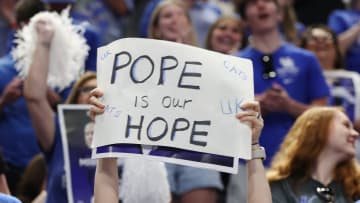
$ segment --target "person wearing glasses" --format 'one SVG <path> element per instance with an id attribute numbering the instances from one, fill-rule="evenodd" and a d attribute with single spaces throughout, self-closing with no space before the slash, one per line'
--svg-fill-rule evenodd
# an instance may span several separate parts
<path id="1" fill-rule="evenodd" d="M 320 202 L 333 203 L 352 203 L 360 199 L 360 166 L 355 159 L 355 141 L 359 138 L 359 133 L 354 130 L 352 123 L 340 107 L 313 107 L 304 112 L 296 121 L 286 136 L 279 150 L 276 154 L 267 173 L 268 181 L 269 179 L 272 194 L 272 198 L 274 203 L 296 202 L 301 203 Z"/>
<path id="2" fill-rule="evenodd" d="M 260 103 L 265 124 L 262 134 L 260 142 L 267 149 L 268 159 L 264 162 L 267 167 L 271 161 L 274 154 L 278 149 L 285 135 L 292 125 L 295 119 L 304 111 L 312 105 L 326 105 L 328 97 L 330 93 L 319 63 L 313 53 L 286 42 L 279 31 L 279 23 L 281 23 L 281 14 L 279 4 L 277 0 L 244 0 L 239 4 L 237 9 L 251 32 L 249 46 L 237 54 L 237 56 L 251 59 L 253 63 L 254 73 L 254 85 L 256 98 Z"/>
<path id="3" fill-rule="evenodd" d="M 347 70 L 345 65 L 343 55 L 341 51 L 340 44 L 335 32 L 334 32 L 326 25 L 319 24 L 309 26 L 304 33 L 301 42 L 301 46 L 309 50 L 315 54 L 319 60 L 320 63 L 328 82 L 332 95 L 329 101 L 329 105 L 339 105 L 343 107 L 346 111 L 346 113 L 349 117 L 354 123 L 354 126 L 357 130 L 360 126 L 360 119 L 356 118 L 354 109 L 356 105 L 354 81 L 346 77 L 342 77 L 336 78 L 332 77 L 328 77 L 327 74 L 335 73 L 337 72 L 343 74 L 352 75 L 352 77 L 358 77 L 360 80 L 360 76 L 355 71 L 351 71 Z"/>

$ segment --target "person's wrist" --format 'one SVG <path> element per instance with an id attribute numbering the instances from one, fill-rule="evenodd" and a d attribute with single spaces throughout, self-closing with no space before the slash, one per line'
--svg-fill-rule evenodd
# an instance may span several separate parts
<path id="1" fill-rule="evenodd" d="M 51 43 L 52 42 L 38 42 L 39 47 L 45 48 L 46 49 L 50 49 Z"/>
<path id="2" fill-rule="evenodd" d="M 265 148 L 261 146 L 258 144 L 252 146 L 251 155 L 251 160 L 256 159 L 260 159 L 264 160 L 266 159 L 266 155 Z"/>
<path id="3" fill-rule="evenodd" d="M 252 145 L 252 147 L 256 146 L 260 146 L 259 143 L 259 141 L 252 141 L 251 147 Z"/>

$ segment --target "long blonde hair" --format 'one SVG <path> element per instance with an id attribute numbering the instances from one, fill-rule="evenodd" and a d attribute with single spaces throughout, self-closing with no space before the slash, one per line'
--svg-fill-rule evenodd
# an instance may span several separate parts
<path id="1" fill-rule="evenodd" d="M 298 183 L 311 177 L 311 172 L 319 155 L 327 143 L 329 131 L 329 128 L 334 117 L 341 109 L 337 107 L 313 107 L 302 114 L 296 121 L 288 133 L 279 150 L 275 155 L 267 175 L 269 182 L 277 181 L 291 176 Z M 343 187 L 346 195 L 353 199 L 360 196 L 360 169 L 354 157 L 338 164 L 334 171 L 335 177 L 335 181 L 339 182 Z"/>
<path id="2" fill-rule="evenodd" d="M 182 1 L 178 0 L 164 0 L 158 4 L 152 14 L 148 28 L 149 38 L 156 39 L 162 39 L 161 37 L 156 31 L 157 25 L 158 27 L 160 13 L 165 7 L 171 5 L 175 5 L 183 9 L 184 13 L 185 13 L 189 23 L 190 27 L 190 31 L 186 37 L 184 43 L 195 46 L 199 45 L 198 44 L 198 42 L 195 30 L 192 24 L 191 19 L 185 5 Z"/>

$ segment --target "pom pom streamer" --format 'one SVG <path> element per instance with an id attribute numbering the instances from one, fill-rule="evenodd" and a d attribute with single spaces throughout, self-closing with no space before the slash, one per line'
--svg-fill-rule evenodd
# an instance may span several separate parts
<path id="1" fill-rule="evenodd" d="M 120 196 L 124 203 L 169 203 L 171 200 L 171 196 L 169 184 L 167 179 L 167 175 L 166 170 L 164 163 L 145 159 L 127 158 L 124 163 L 124 167 L 122 176 L 122 180 L 120 188 Z"/>
<path id="2" fill-rule="evenodd" d="M 89 48 L 83 35 L 84 31 L 84 24 L 78 25 L 73 25 L 72 20 L 69 16 L 69 7 L 60 14 L 53 12 L 41 12 L 34 16 L 27 25 L 17 32 L 15 42 L 16 46 L 12 51 L 12 55 L 15 61 L 15 65 L 20 77 L 24 79 L 27 75 L 32 62 L 37 40 L 36 23 L 37 21 L 42 20 L 48 21 L 54 26 L 54 35 L 51 43 L 49 57 L 50 57 L 49 64 L 49 69 L 47 83 L 51 88 L 55 89 L 62 90 L 68 86 L 84 72 L 84 66 L 88 53 Z"/>

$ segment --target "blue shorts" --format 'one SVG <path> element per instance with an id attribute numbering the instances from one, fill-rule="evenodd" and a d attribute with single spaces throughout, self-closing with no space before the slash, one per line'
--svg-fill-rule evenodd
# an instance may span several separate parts
<path id="1" fill-rule="evenodd" d="M 222 190 L 223 186 L 221 180 L 220 173 L 216 171 L 212 170 L 204 169 L 197 168 L 167 163 L 166 166 L 170 188 L 172 193 L 176 195 L 181 195 L 195 189 L 209 188 L 213 188 L 218 190 Z"/>

